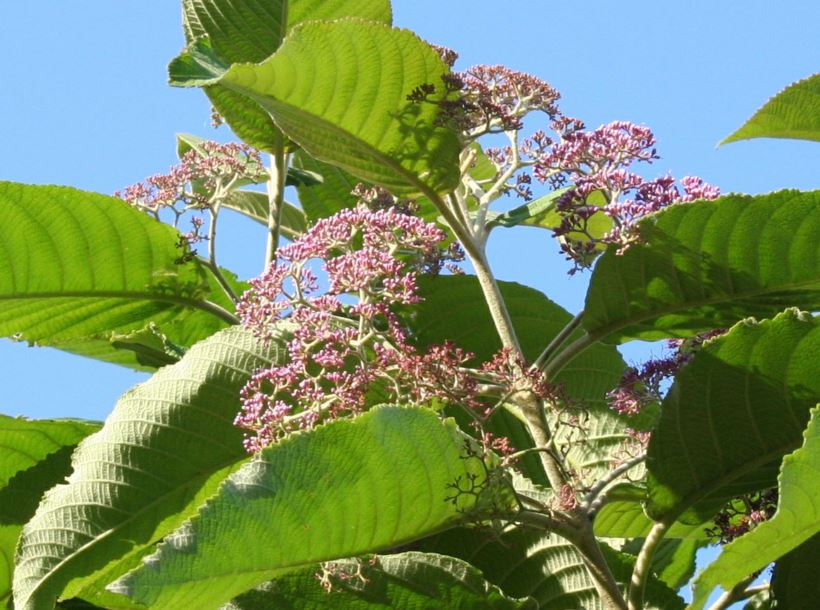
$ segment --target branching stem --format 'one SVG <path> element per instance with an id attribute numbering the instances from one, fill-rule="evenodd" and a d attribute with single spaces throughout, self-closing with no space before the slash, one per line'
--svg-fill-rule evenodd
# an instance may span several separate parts
<path id="1" fill-rule="evenodd" d="M 582 508 L 588 513 L 594 512 L 593 508 L 598 503 L 597 501 L 604 496 L 608 486 L 614 482 L 617 478 L 642 462 L 647 458 L 644 454 L 631 459 L 609 472 L 595 483 L 584 498 L 581 504 Z"/>
<path id="2" fill-rule="evenodd" d="M 216 258 L 216 232 L 218 216 L 220 207 L 219 203 L 215 203 L 210 210 L 210 219 L 208 233 L 208 258 L 206 264 L 225 293 L 233 303 L 238 303 L 238 297 L 222 273 L 218 265 Z"/>

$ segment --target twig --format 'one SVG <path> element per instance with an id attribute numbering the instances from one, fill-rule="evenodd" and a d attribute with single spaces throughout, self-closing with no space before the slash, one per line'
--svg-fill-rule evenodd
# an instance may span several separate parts
<path id="1" fill-rule="evenodd" d="M 589 334 L 586 333 L 571 343 L 564 349 L 559 352 L 552 360 L 545 364 L 542 370 L 548 379 L 556 375 L 576 356 L 595 343 L 596 339 L 592 338 Z"/>
<path id="2" fill-rule="evenodd" d="M 555 351 L 559 348 L 580 324 L 583 317 L 584 311 L 582 310 L 568 322 L 565 326 L 552 340 L 542 352 L 533 364 L 533 368 L 541 369 Z"/>
<path id="3" fill-rule="evenodd" d="M 210 210 L 210 220 L 208 234 L 208 254 L 207 265 L 215 277 L 217 281 L 230 300 L 234 303 L 238 303 L 238 297 L 222 273 L 216 261 L 216 229 L 219 210 L 220 206 L 217 202 Z"/>

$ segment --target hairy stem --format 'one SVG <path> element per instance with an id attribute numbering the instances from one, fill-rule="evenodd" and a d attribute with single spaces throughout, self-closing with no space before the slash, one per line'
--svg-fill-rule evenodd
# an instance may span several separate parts
<path id="1" fill-rule="evenodd" d="M 284 143 L 280 140 L 272 153 L 267 186 L 269 207 L 268 214 L 268 234 L 265 263 L 266 267 L 274 261 L 279 242 L 282 212 L 284 205 L 284 194 L 288 160 L 284 148 Z"/>
<path id="2" fill-rule="evenodd" d="M 628 593 L 629 610 L 642 610 L 645 585 L 650 573 L 651 563 L 658 546 L 662 541 L 672 520 L 668 519 L 655 523 L 647 536 L 637 557 L 630 583 Z"/>

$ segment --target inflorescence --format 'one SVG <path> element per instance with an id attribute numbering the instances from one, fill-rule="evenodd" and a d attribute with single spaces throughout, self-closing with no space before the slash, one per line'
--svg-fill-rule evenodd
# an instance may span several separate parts
<path id="1" fill-rule="evenodd" d="M 449 341 L 418 351 L 401 319 L 401 308 L 420 302 L 416 279 L 422 271 L 439 268 L 442 260 L 461 259 L 460 254 L 440 247 L 447 235 L 436 226 L 398 208 L 371 209 L 363 201 L 356 208 L 344 210 L 318 222 L 299 239 L 279 250 L 278 259 L 259 277 L 251 281 L 251 288 L 242 298 L 237 309 L 243 324 L 265 341 L 289 332 L 287 362 L 257 372 L 242 390 L 242 408 L 234 423 L 248 432 L 245 443 L 247 451 L 257 451 L 293 431 L 309 428 L 328 420 L 359 414 L 373 401 L 421 405 L 455 403 L 469 409 L 477 421 L 491 413 L 484 395 L 497 396 L 528 387 L 544 395 L 550 390 L 538 373 L 530 372 L 520 360 L 503 351 L 478 370 L 468 367 L 475 356 Z M 509 450 L 504 441 L 484 435 L 481 440 L 494 449 Z M 320 260 L 326 279 L 323 291 L 314 269 Z M 294 324 L 288 329 L 282 323 L 285 317 Z"/>

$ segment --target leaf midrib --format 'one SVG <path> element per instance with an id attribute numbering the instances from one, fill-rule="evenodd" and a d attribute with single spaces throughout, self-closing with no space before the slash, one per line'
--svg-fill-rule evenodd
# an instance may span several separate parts
<path id="1" fill-rule="evenodd" d="M 27 292 L 23 293 L 6 293 L 0 294 L 0 301 L 17 301 L 68 298 L 113 298 L 137 301 L 150 301 L 188 306 L 211 314 L 231 324 L 237 324 L 235 317 L 217 303 L 204 299 L 165 294 L 160 292 L 117 290 L 92 290 Z"/>

